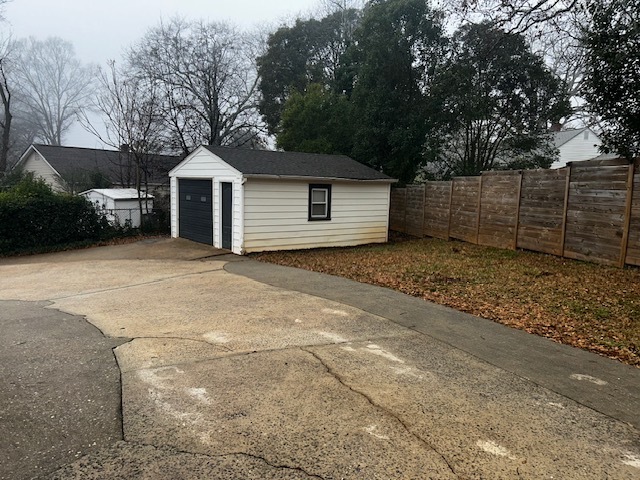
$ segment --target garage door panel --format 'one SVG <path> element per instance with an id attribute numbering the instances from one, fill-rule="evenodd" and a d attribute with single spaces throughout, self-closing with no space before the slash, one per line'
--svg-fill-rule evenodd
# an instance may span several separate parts
<path id="1" fill-rule="evenodd" d="M 179 233 L 180 237 L 211 245 L 213 244 L 213 205 L 212 180 L 199 180 L 179 179 Z"/>

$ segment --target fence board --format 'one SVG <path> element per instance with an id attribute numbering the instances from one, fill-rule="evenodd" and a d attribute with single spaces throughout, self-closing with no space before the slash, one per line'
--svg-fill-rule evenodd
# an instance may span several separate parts
<path id="1" fill-rule="evenodd" d="M 425 208 L 424 201 L 424 191 L 425 189 L 423 185 L 411 186 L 406 187 L 406 210 L 405 233 L 418 237 L 423 237 L 423 223 L 424 217 L 423 213 Z"/>
<path id="2" fill-rule="evenodd" d="M 449 212 L 451 192 L 451 181 L 447 182 L 427 182 L 425 185 L 425 205 L 423 229 L 423 234 L 432 237 L 444 239 L 448 239 L 449 233 Z"/>
<path id="3" fill-rule="evenodd" d="M 393 189 L 391 197 L 390 228 L 417 236 L 429 236 L 446 239 L 450 238 L 502 248 L 521 248 L 611 265 L 640 265 L 640 170 L 637 164 L 632 171 L 627 163 L 618 161 L 575 163 L 564 169 L 515 172 L 486 172 L 480 177 L 458 177 L 448 182 L 428 182 L 421 186 Z"/>
<path id="4" fill-rule="evenodd" d="M 517 247 L 540 251 L 545 253 L 556 254 L 561 253 L 562 230 L 564 218 L 564 201 L 567 169 L 547 170 L 523 171 L 520 206 L 520 215 L 518 229 Z M 536 243 L 537 236 L 545 240 L 538 245 Z"/>
<path id="5" fill-rule="evenodd" d="M 401 233 L 405 233 L 406 203 L 406 188 L 395 188 L 391 190 L 390 203 L 390 229 Z"/>
<path id="6" fill-rule="evenodd" d="M 621 243 L 624 227 L 624 221 L 627 193 L 626 182 L 613 182 L 610 178 L 624 174 L 628 174 L 628 165 L 608 166 L 598 168 L 599 176 L 595 176 L 594 168 L 573 166 L 569 192 L 565 246 L 564 255 L 571 258 L 582 257 L 591 261 L 610 264 L 619 262 L 621 254 Z M 584 207 L 597 209 L 603 207 L 610 209 L 608 213 L 586 211 Z"/>
<path id="7" fill-rule="evenodd" d="M 632 204 L 630 216 L 629 239 L 626 254 L 626 263 L 633 265 L 640 266 L 640 173 L 637 166 L 634 178 L 634 185 L 632 199 Z"/>
<path id="8" fill-rule="evenodd" d="M 451 207 L 449 237 L 459 239 L 472 243 L 476 243 L 478 208 L 478 197 L 480 190 L 479 177 L 458 177 L 453 180 Z"/>

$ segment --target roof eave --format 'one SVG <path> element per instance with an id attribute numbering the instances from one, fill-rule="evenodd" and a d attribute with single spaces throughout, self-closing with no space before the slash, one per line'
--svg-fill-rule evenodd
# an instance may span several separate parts
<path id="1" fill-rule="evenodd" d="M 384 179 L 360 179 L 341 177 L 308 176 L 294 176 L 284 175 L 262 174 L 243 174 L 244 177 L 248 179 L 252 178 L 261 179 L 271 179 L 294 180 L 310 181 L 308 180 L 332 181 L 357 182 L 364 183 L 397 183 L 399 180 L 390 178 Z"/>

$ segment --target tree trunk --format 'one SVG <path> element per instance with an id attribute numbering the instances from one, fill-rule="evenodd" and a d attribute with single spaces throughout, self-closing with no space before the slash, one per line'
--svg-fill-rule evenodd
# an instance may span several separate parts
<path id="1" fill-rule="evenodd" d="M 10 140 L 12 118 L 11 109 L 11 94 L 8 88 L 6 77 L 0 64 L 0 72 L 2 83 L 0 86 L 0 98 L 2 99 L 4 114 L 4 122 L 2 126 L 2 134 L 0 150 L 0 178 L 4 177 L 8 164 L 8 156 Z"/>
<path id="2" fill-rule="evenodd" d="M 12 115 L 9 110 L 9 107 L 5 104 L 4 114 L 5 118 L 2 134 L 2 144 L 0 150 L 0 178 L 2 178 L 7 170 L 8 162 L 8 157 L 10 137 L 10 132 L 12 120 Z"/>

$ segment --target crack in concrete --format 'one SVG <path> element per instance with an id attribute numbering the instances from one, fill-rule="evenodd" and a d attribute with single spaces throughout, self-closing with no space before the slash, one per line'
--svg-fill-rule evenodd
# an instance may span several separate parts
<path id="1" fill-rule="evenodd" d="M 376 409 L 381 411 L 398 422 L 408 434 L 430 450 L 436 453 L 444 462 L 455 477 L 460 478 L 444 454 L 439 451 L 431 444 L 419 435 L 413 432 L 408 425 L 399 415 L 385 407 L 375 402 L 370 396 L 363 392 L 354 388 L 350 385 L 316 353 L 302 346 L 300 349 L 315 358 L 326 370 L 333 377 L 342 385 L 354 393 L 362 397 L 372 406 Z"/>
<path id="2" fill-rule="evenodd" d="M 187 365 L 195 365 L 222 360 L 255 355 L 301 350 L 308 347 L 318 348 L 327 347 L 338 347 L 355 343 L 359 343 L 374 342 L 380 340 L 385 340 L 397 338 L 393 336 L 385 336 L 381 337 L 369 338 L 365 340 L 352 340 L 336 343 L 325 343 L 306 345 L 294 345 L 278 348 L 273 348 L 258 350 L 233 350 L 232 348 L 210 343 L 204 340 L 193 340 L 205 343 L 211 346 L 224 348 L 227 353 L 220 356 L 196 360 L 194 359 L 168 364 L 163 364 L 161 368 L 170 367 L 179 367 Z M 111 337 L 117 339 L 130 339 L 125 344 L 137 339 L 146 339 L 144 338 L 157 339 L 192 340 L 186 337 Z M 127 372 L 142 370 L 146 370 L 146 368 L 135 368 Z M 156 367 L 147 367 L 151 369 Z"/>
<path id="3" fill-rule="evenodd" d="M 217 454 L 211 454 L 198 452 L 194 452 L 167 445 L 157 445 L 148 443 L 132 441 L 124 439 L 124 443 L 137 446 L 146 447 L 150 447 L 161 450 L 165 449 L 175 453 L 194 456 L 198 456 L 210 458 L 224 458 L 238 456 L 244 456 L 258 460 L 273 468 L 281 470 L 287 470 L 299 472 L 310 478 L 325 480 L 325 478 L 319 475 L 309 472 L 303 468 L 299 467 L 275 463 L 262 456 L 245 452 L 233 452 Z"/>
<path id="4" fill-rule="evenodd" d="M 294 467 L 286 465 L 276 464 L 272 463 L 264 457 L 244 452 L 235 452 L 218 456 L 222 456 L 221 457 L 238 455 L 245 456 L 256 459 L 262 461 L 273 468 L 284 470 L 288 470 L 300 472 L 309 477 L 318 479 L 325 480 L 322 476 L 308 472 L 304 468 L 300 467 Z"/>
<path id="5" fill-rule="evenodd" d="M 504 363 L 493 361 L 490 357 L 476 353 L 440 336 L 433 335 L 419 329 L 416 324 L 408 325 L 404 324 L 391 313 L 382 313 L 375 307 L 362 305 L 362 303 L 353 299 L 358 297 L 346 298 L 325 293 L 318 293 L 302 288 L 298 285 L 291 285 L 281 281 L 260 279 L 260 274 L 239 273 L 233 271 L 233 266 L 236 262 L 228 262 L 223 266 L 224 271 L 231 274 L 241 276 L 257 282 L 287 291 L 297 292 L 317 298 L 342 304 L 386 320 L 394 324 L 428 338 L 435 342 L 442 344 L 468 355 L 478 361 L 513 375 L 524 381 L 551 392 L 568 400 L 602 415 L 612 420 L 617 421 L 636 428 L 634 424 L 614 414 L 605 411 L 589 402 L 582 399 L 577 395 L 570 395 L 565 391 L 547 382 L 534 378 L 530 375 L 524 374 Z M 391 291 L 395 294 L 400 292 L 389 288 L 370 285 L 343 277 L 311 271 L 304 271 L 308 274 L 326 275 L 367 286 Z M 452 308 L 430 302 L 422 299 L 425 306 L 452 310 L 459 314 L 473 316 Z M 251 258 L 242 259 L 247 262 L 254 261 L 267 264 L 271 266 L 301 270 L 300 268 L 283 266 Z M 396 314 L 399 318 L 409 312 L 401 312 Z"/>
<path id="6" fill-rule="evenodd" d="M 102 289 L 88 292 L 84 292 L 70 295 L 50 298 L 46 300 L 49 301 L 54 302 L 58 300 L 62 300 L 87 296 L 96 294 L 105 293 L 128 289 L 142 286 L 158 284 L 169 280 L 173 280 L 183 278 L 217 272 L 224 271 L 223 268 L 216 268 L 214 269 L 206 270 L 199 272 L 170 276 L 163 278 L 146 282 L 129 284 L 121 286 Z"/>
<path id="7" fill-rule="evenodd" d="M 131 339 L 131 341 L 138 340 L 161 340 L 184 341 L 202 343 L 212 347 L 219 348 L 227 352 L 234 352 L 234 350 L 229 347 L 223 345 L 210 342 L 201 339 L 190 337 L 163 336 L 135 336 L 133 337 L 110 337 L 113 338 L 122 338 Z"/>

